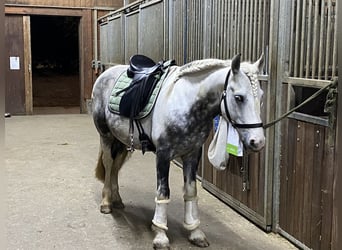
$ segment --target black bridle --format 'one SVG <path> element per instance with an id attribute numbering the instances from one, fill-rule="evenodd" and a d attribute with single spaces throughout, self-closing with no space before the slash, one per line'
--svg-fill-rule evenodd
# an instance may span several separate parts
<path id="1" fill-rule="evenodd" d="M 222 93 L 222 98 L 224 102 L 224 104 L 225 112 L 229 122 L 231 123 L 233 127 L 237 128 L 241 128 L 246 129 L 263 127 L 263 123 L 244 124 L 241 124 L 237 123 L 231 119 L 228 108 L 226 99 L 227 93 L 228 81 L 231 73 L 231 69 L 230 69 L 226 77 L 225 82 L 224 89 Z"/>

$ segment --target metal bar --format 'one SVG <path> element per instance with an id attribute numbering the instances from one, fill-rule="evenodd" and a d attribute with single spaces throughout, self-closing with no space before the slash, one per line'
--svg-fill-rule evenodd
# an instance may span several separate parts
<path id="1" fill-rule="evenodd" d="M 279 228 L 278 229 L 279 234 L 285 237 L 286 238 L 291 242 L 297 246 L 301 248 L 300 249 L 306 250 L 310 250 L 312 249 L 308 247 L 301 242 L 285 231 L 283 229 Z"/>
<path id="2" fill-rule="evenodd" d="M 188 48 L 187 44 L 188 28 L 187 30 L 188 22 L 187 15 L 188 5 L 187 0 L 185 0 L 184 3 L 184 10 L 185 10 L 183 14 L 183 29 L 184 31 L 183 40 L 184 38 L 183 43 L 184 49 L 183 53 L 184 57 L 183 58 L 184 64 L 187 63 L 187 54 Z"/>
<path id="3" fill-rule="evenodd" d="M 295 10 L 294 6 L 295 4 L 295 0 L 292 0 L 292 2 L 291 7 L 292 5 L 291 12 L 291 21 L 290 34 L 290 38 L 289 43 L 290 41 L 289 65 L 289 75 L 293 76 L 293 65 L 294 59 L 293 61 L 294 47 L 294 40 L 293 36 L 294 32 L 294 22 Z"/>
<path id="4" fill-rule="evenodd" d="M 237 32 L 238 26 L 237 5 L 238 4 L 237 1 L 239 0 L 235 0 L 234 3 L 233 13 L 234 19 L 234 31 L 232 32 L 233 38 L 233 52 L 232 56 L 234 56 L 237 52 L 237 36 L 238 30 Z"/>
<path id="5" fill-rule="evenodd" d="M 226 59 L 227 57 L 227 52 L 229 44 L 227 44 L 227 30 L 229 26 L 228 23 L 229 19 L 228 18 L 228 6 L 227 1 L 223 1 L 224 8 L 223 6 L 224 11 L 223 18 L 224 16 L 223 31 L 223 48 L 224 46 L 223 55 L 223 59 Z"/>
<path id="6" fill-rule="evenodd" d="M 222 58 L 222 33 L 223 29 L 222 24 L 222 1 L 216 1 L 217 3 L 217 32 L 218 30 L 217 34 L 218 56 L 218 58 Z"/>
<path id="7" fill-rule="evenodd" d="M 145 2 L 140 5 L 140 8 L 145 8 L 152 5 L 162 2 L 164 0 L 150 0 L 152 1 Z"/>
<path id="8" fill-rule="evenodd" d="M 192 38 L 196 40 L 196 45 L 194 49 L 193 47 L 194 55 L 193 59 L 199 59 L 199 55 L 200 51 L 199 49 L 203 47 L 201 45 L 201 41 L 199 38 L 200 29 L 202 29 L 201 23 L 202 19 L 201 18 L 200 3 L 199 1 L 194 1 L 194 7 L 196 15 L 196 20 L 195 24 L 196 28 L 195 31 L 195 36 L 196 37 Z"/>
<path id="9" fill-rule="evenodd" d="M 270 35 L 269 42 L 269 59 L 271 63 L 268 66 L 268 71 L 270 75 L 270 82 L 274 82 L 275 84 L 268 84 L 267 89 L 267 99 L 266 106 L 267 110 L 266 117 L 266 121 L 270 121 L 280 116 L 283 112 L 283 79 L 283 75 L 285 68 L 285 61 L 288 60 L 288 52 L 286 44 L 290 41 L 287 34 L 292 34 L 292 29 L 288 24 L 288 20 L 294 20 L 288 17 L 292 14 L 292 10 L 291 5 L 293 1 L 272 0 L 270 3 L 270 8 L 269 31 Z M 280 224 L 279 223 L 280 170 L 281 134 L 281 127 L 279 123 L 267 130 L 266 135 L 267 141 L 265 151 L 265 160 L 266 158 L 265 170 L 269 170 L 274 178 L 272 182 L 273 196 L 272 196 L 274 212 L 272 214 L 273 228 Z M 282 10 L 281 14 L 280 16 L 280 10 Z"/>
<path id="10" fill-rule="evenodd" d="M 165 1 L 163 1 L 163 38 L 164 47 L 163 56 L 164 59 L 168 59 L 169 55 L 168 56 L 169 46 L 169 30 L 168 32 L 169 26 L 169 21 L 168 23 L 169 17 L 169 1 L 167 0 Z"/>
<path id="11" fill-rule="evenodd" d="M 332 68 L 332 77 L 333 79 L 336 75 L 337 61 L 337 28 L 338 24 L 337 23 L 337 18 L 335 13 L 334 20 L 334 30 L 333 34 L 334 34 L 333 53 Z M 336 10 L 337 8 L 338 1 L 337 0 L 335 4 Z M 335 12 L 336 14 L 336 11 Z"/>
<path id="12" fill-rule="evenodd" d="M 184 17 L 186 29 L 185 35 L 186 33 L 186 48 L 185 52 L 186 56 L 186 62 L 190 62 L 193 55 L 193 49 L 192 51 L 193 44 L 189 42 L 194 33 L 193 24 L 194 19 L 196 18 L 196 14 L 192 12 L 193 10 L 192 8 L 193 2 L 194 1 L 188 0 L 183 1 L 186 3 L 186 10 L 184 13 Z"/>
<path id="13" fill-rule="evenodd" d="M 294 112 L 287 117 L 292 118 L 301 121 L 312 123 L 317 125 L 321 125 L 327 127 L 329 127 L 329 123 L 327 118 L 324 118 L 310 115 L 303 113 L 298 112 Z"/>
<path id="14" fill-rule="evenodd" d="M 259 58 L 259 57 L 261 54 L 262 53 L 265 42 L 265 32 L 266 22 L 265 18 L 266 12 L 266 2 L 267 0 L 262 1 L 264 2 L 258 1 L 256 1 L 255 4 L 255 22 L 258 28 L 258 32 L 255 32 L 255 40 L 256 38 L 258 44 L 256 48 L 255 46 L 255 59 Z M 258 21 L 259 19 L 259 23 Z"/>
<path id="15" fill-rule="evenodd" d="M 252 41 L 256 39 L 256 33 L 253 33 L 253 25 L 256 21 L 257 20 L 255 16 L 254 17 L 253 9 L 253 5 L 254 1 L 252 0 L 250 0 L 249 11 L 250 20 L 249 27 L 249 32 L 248 49 L 249 53 L 248 55 L 250 59 L 251 59 L 255 58 L 253 56 Z"/>
<path id="16" fill-rule="evenodd" d="M 326 38 L 327 36 L 326 45 L 326 51 L 325 60 L 326 58 L 325 65 L 325 70 L 324 79 L 327 80 L 328 78 L 329 67 L 330 61 L 331 43 L 332 29 L 332 25 L 331 21 L 332 17 L 332 5 L 331 0 L 329 0 L 328 3 L 327 28 L 327 33 Z"/>
<path id="17" fill-rule="evenodd" d="M 240 35 L 241 33 L 240 46 L 240 52 L 242 55 L 242 59 L 244 60 L 248 59 L 246 57 L 246 53 L 244 49 L 245 49 L 245 36 L 246 18 L 245 8 L 246 6 L 246 0 L 242 0 L 241 5 L 241 30 Z"/>
<path id="18" fill-rule="evenodd" d="M 300 41 L 301 47 L 300 51 L 299 66 L 299 77 L 303 77 L 304 73 L 304 69 L 303 71 L 304 66 L 305 56 L 304 52 L 306 43 L 305 44 L 305 39 L 307 34 L 307 30 L 305 29 L 306 25 L 306 0 L 303 0 L 302 18 L 301 36 L 301 43 Z"/>
<path id="19" fill-rule="evenodd" d="M 233 5 L 233 1 L 229 0 L 228 1 L 228 17 L 229 23 L 228 27 L 229 33 L 228 31 L 229 40 L 228 51 L 227 58 L 231 58 L 231 57 L 233 53 L 233 24 L 234 26 L 233 17 L 233 9 L 234 11 Z"/>
<path id="20" fill-rule="evenodd" d="M 309 78 L 310 68 L 310 61 L 312 49 L 311 47 L 312 43 L 311 39 L 312 31 L 312 2 L 313 1 L 309 0 L 308 21 L 307 38 L 306 59 L 306 65 L 305 70 L 306 68 L 305 77 L 305 78 Z"/>
<path id="21" fill-rule="evenodd" d="M 98 35 L 97 18 L 97 14 L 98 14 L 97 10 L 94 10 L 93 15 L 93 41 L 94 59 L 96 63 L 98 60 Z"/>
<path id="22" fill-rule="evenodd" d="M 254 1 L 253 19 L 253 25 L 250 26 L 253 26 L 253 46 L 252 44 L 253 56 L 251 57 L 256 57 L 257 53 L 258 39 L 259 37 L 257 33 L 258 21 L 258 10 L 257 12 L 258 2 L 260 5 L 260 1 Z"/>
<path id="23" fill-rule="evenodd" d="M 296 32 L 295 39 L 295 43 L 294 60 L 294 76 L 297 77 L 298 77 L 299 61 L 299 53 L 300 39 L 299 39 L 301 31 L 300 30 L 300 18 L 301 10 L 299 2 L 301 1 L 297 0 L 296 9 L 296 29 L 295 34 Z"/>
<path id="24" fill-rule="evenodd" d="M 318 24 L 319 4 L 319 0 L 315 0 L 315 4 L 314 19 L 314 26 L 313 39 L 313 43 L 312 60 L 312 79 L 316 78 L 315 77 L 317 64 L 317 54 L 318 44 L 317 40 L 318 30 Z"/>
<path id="25" fill-rule="evenodd" d="M 304 78 L 290 77 L 285 77 L 283 80 L 284 83 L 288 83 L 293 85 L 296 86 L 308 87 L 317 88 L 322 88 L 330 84 L 332 82 L 328 80 L 310 79 L 309 77 L 308 79 Z"/>
<path id="26" fill-rule="evenodd" d="M 249 53 L 248 44 L 249 46 L 249 40 L 251 39 L 251 35 L 248 28 L 250 27 L 251 23 L 251 18 L 252 18 L 249 10 L 250 0 L 246 0 L 245 15 L 245 20 L 246 18 L 245 25 L 245 42 L 244 47 L 245 55 L 247 60 L 251 60 Z"/>
<path id="27" fill-rule="evenodd" d="M 269 8 L 267 8 L 268 4 L 269 4 L 269 0 L 264 0 L 263 3 L 263 7 L 262 14 L 263 12 L 262 30 L 261 28 L 259 34 L 260 32 L 261 39 L 260 37 L 261 43 L 261 49 L 255 58 L 256 59 L 258 59 L 262 52 L 263 53 L 264 53 L 266 58 L 265 62 L 266 68 L 267 70 L 268 58 L 268 45 L 270 33 L 269 32 L 269 20 L 265 20 L 270 17 Z M 267 33 L 267 37 L 266 35 Z"/>
<path id="28" fill-rule="evenodd" d="M 201 22 L 202 21 L 201 16 L 200 6 L 201 2 L 197 1 L 194 1 L 194 7 L 196 15 L 197 15 L 196 20 L 195 27 L 196 25 L 196 29 L 195 37 L 194 37 L 197 43 L 194 49 L 194 55 L 193 59 L 199 59 L 200 50 L 198 49 L 202 48 L 201 44 L 201 40 L 199 38 L 200 29 L 202 29 Z M 197 22 L 197 26 L 196 24 Z"/>
<path id="29" fill-rule="evenodd" d="M 320 38 L 319 47 L 319 52 L 318 69 L 318 79 L 321 79 L 322 77 L 322 71 L 324 57 L 323 59 L 324 43 L 324 41 L 323 39 L 325 32 L 324 26 L 325 22 L 325 8 L 324 10 L 325 5 L 325 1 L 321 1 L 321 11 L 320 16 L 321 14 L 320 30 L 319 34 Z"/>
<path id="30" fill-rule="evenodd" d="M 237 28 L 236 32 L 237 44 L 237 53 L 241 53 L 241 41 L 240 43 L 241 39 L 241 31 L 240 33 L 241 29 L 241 0 L 238 1 L 237 10 L 237 14 L 236 12 L 237 18 Z"/>

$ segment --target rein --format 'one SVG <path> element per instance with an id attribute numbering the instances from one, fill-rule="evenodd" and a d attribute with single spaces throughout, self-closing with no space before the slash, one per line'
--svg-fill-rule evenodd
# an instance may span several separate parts
<path id="1" fill-rule="evenodd" d="M 231 73 L 231 69 L 230 68 L 226 77 L 225 82 L 224 89 L 222 93 L 222 97 L 224 104 L 225 112 L 229 121 L 232 125 L 233 127 L 238 128 L 248 129 L 255 128 L 263 127 L 263 123 L 242 124 L 238 123 L 237 123 L 231 119 L 231 117 L 229 113 L 227 102 L 226 98 L 227 94 L 228 81 Z"/>
<path id="2" fill-rule="evenodd" d="M 336 82 L 332 82 L 314 93 L 314 94 L 309 97 L 303 102 L 298 105 L 282 115 L 278 118 L 264 125 L 264 129 L 266 129 L 272 126 L 278 122 L 285 118 L 295 111 L 309 102 L 317 97 L 323 92 L 328 89 L 329 89 L 335 85 L 336 85 Z"/>

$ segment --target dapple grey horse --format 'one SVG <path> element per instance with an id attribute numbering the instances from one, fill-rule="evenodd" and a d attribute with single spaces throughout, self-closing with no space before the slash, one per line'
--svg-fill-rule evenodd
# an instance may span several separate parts
<path id="1" fill-rule="evenodd" d="M 260 105 L 263 93 L 256 77 L 263 64 L 263 55 L 254 63 L 240 62 L 240 55 L 236 55 L 232 60 L 206 59 L 194 61 L 183 66 L 172 66 L 162 86 L 153 110 L 148 116 L 141 120 L 141 124 L 156 148 L 157 192 L 155 200 L 155 212 L 152 221 L 152 228 L 156 234 L 153 243 L 154 248 L 169 248 L 169 240 L 166 234 L 167 228 L 167 205 L 170 200 L 169 175 L 170 161 L 178 157 L 182 158 L 184 181 L 184 226 L 189 232 L 189 239 L 191 243 L 204 248 L 209 245 L 204 233 L 200 228 L 196 182 L 196 174 L 201 154 L 201 149 L 213 126 L 213 118 L 220 114 L 237 129 L 240 138 L 246 150 L 259 151 L 264 147 L 265 139 L 260 114 Z M 138 132 L 134 129 L 133 143 L 129 134 L 129 119 L 113 113 L 108 109 L 109 97 L 119 75 L 127 69 L 128 65 L 119 65 L 110 68 L 100 75 L 93 86 L 92 99 L 93 120 L 100 135 L 100 148 L 96 173 L 97 178 L 104 182 L 100 209 L 102 213 L 111 213 L 112 209 L 123 208 L 123 203 L 119 194 L 118 173 L 130 153 L 126 148 L 132 146 L 136 149 L 141 149 Z"/>

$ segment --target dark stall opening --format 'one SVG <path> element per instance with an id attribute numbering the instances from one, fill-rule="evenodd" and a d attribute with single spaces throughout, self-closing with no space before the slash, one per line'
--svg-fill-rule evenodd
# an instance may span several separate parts
<path id="1" fill-rule="evenodd" d="M 79 28 L 80 18 L 76 17 L 56 16 L 31 16 L 31 35 L 32 71 L 33 110 L 33 114 L 48 113 L 80 113 L 80 85 L 79 62 Z"/>

